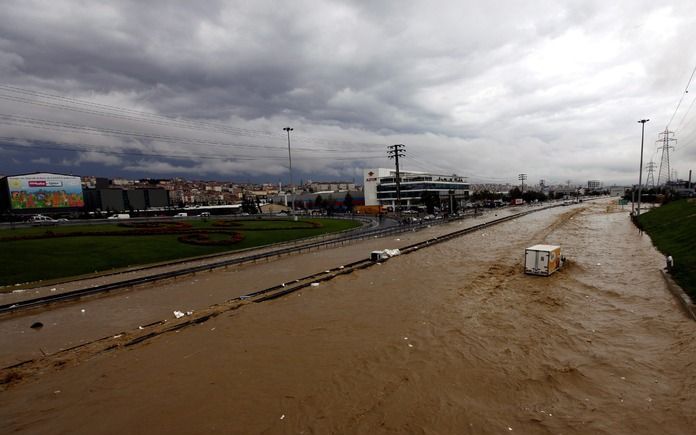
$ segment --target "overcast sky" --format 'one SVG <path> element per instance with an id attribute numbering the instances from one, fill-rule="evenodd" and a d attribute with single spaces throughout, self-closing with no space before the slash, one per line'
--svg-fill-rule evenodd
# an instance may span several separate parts
<path id="1" fill-rule="evenodd" d="M 657 135 L 669 125 L 677 140 L 670 160 L 679 177 L 687 178 L 689 169 L 696 169 L 696 91 L 684 92 L 696 65 L 696 1 L 681 1 L 411 1 L 108 1 L 0 1 L 0 173 L 11 174 L 39 171 L 134 178 L 182 176 L 195 179 L 288 181 L 287 138 L 282 128 L 290 125 L 294 179 L 361 181 L 364 167 L 391 167 L 394 163 L 386 159 L 386 144 L 405 143 L 404 169 L 467 175 L 472 182 L 516 182 L 519 173 L 528 173 L 528 182 L 584 184 L 591 179 L 623 184 L 637 183 L 640 153 L 640 118 L 651 118 L 645 129 L 645 165 L 653 158 L 659 168 L 661 154 L 656 152 Z"/>

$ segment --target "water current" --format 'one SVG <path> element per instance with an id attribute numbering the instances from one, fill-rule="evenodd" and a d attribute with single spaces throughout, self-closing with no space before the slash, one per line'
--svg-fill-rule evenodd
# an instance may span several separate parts
<path id="1" fill-rule="evenodd" d="M 10 388 L 0 398 L 0 430 L 33 433 L 243 433 L 588 434 L 689 434 L 696 429 L 696 324 L 680 311 L 659 273 L 664 261 L 647 236 L 638 234 L 625 213 L 603 202 L 540 212 L 413 253 L 267 303 L 248 305 L 195 327 L 168 334 L 139 347 L 98 357 Z M 523 248 L 538 243 L 560 244 L 569 263 L 550 278 L 525 275 L 522 268 Z"/>

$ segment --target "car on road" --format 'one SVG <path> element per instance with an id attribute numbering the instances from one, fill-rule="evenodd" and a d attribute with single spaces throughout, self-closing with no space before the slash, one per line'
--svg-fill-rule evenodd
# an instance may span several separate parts
<path id="1" fill-rule="evenodd" d="M 47 216 L 39 214 L 32 216 L 29 218 L 29 222 L 33 225 L 54 225 L 59 222 L 58 221 L 48 216 Z"/>

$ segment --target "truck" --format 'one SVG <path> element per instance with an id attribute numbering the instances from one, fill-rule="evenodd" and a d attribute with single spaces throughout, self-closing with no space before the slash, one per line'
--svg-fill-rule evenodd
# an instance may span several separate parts
<path id="1" fill-rule="evenodd" d="M 119 214 L 115 214 L 107 218 L 110 219 L 129 219 L 130 217 L 131 216 L 127 213 L 117 213 Z"/>
<path id="2" fill-rule="evenodd" d="M 557 245 L 538 244 L 525 249 L 525 257 L 524 262 L 526 274 L 545 276 L 549 276 L 561 268 L 565 259 L 561 254 L 561 247 Z"/>
<path id="3" fill-rule="evenodd" d="M 372 205 L 368 206 L 356 206 L 352 209 L 356 214 L 367 215 L 379 215 L 385 213 L 386 211 L 384 207 L 379 205 Z"/>

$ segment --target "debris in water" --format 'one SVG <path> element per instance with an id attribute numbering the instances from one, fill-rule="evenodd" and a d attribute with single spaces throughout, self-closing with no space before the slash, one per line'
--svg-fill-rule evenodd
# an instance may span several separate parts
<path id="1" fill-rule="evenodd" d="M 193 313 L 193 311 L 187 311 L 186 314 L 188 316 L 192 315 Z"/>
<path id="2" fill-rule="evenodd" d="M 34 322 L 30 327 L 30 328 L 35 329 L 40 329 L 44 326 L 42 322 Z"/>
<path id="3" fill-rule="evenodd" d="M 139 330 L 143 330 L 144 329 L 143 326 L 139 326 L 138 328 Z"/>
<path id="4" fill-rule="evenodd" d="M 408 347 L 412 348 L 414 346 L 410 343 L 409 342 Z"/>
<path id="5" fill-rule="evenodd" d="M 185 314 L 183 312 L 179 311 L 174 311 L 173 313 L 176 318 L 178 319 L 184 316 Z"/>
<path id="6" fill-rule="evenodd" d="M 318 282 L 315 282 L 311 283 L 312 288 L 313 287 L 315 287 L 319 286 L 319 283 Z"/>
<path id="7" fill-rule="evenodd" d="M 50 291 L 52 292 L 54 292 L 58 289 L 56 288 L 51 288 Z"/>
<path id="8" fill-rule="evenodd" d="M 283 420 L 285 417 L 284 413 L 282 416 L 281 414 L 280 420 Z"/>
<path id="9" fill-rule="evenodd" d="M 121 335 L 123 334 L 119 334 L 114 336 L 113 335 L 113 339 L 117 339 L 123 336 Z"/>
<path id="10" fill-rule="evenodd" d="M 85 309 L 81 309 L 81 313 L 85 313 L 87 311 Z"/>
<path id="11" fill-rule="evenodd" d="M 26 291 L 23 289 L 16 289 L 18 290 L 13 290 L 12 293 L 22 293 Z"/>
<path id="12" fill-rule="evenodd" d="M 601 266 L 601 263 L 597 263 L 597 266 Z"/>

